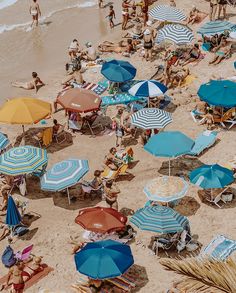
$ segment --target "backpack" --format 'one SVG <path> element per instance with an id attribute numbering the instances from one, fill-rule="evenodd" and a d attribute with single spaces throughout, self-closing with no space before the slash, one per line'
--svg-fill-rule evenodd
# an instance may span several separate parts
<path id="1" fill-rule="evenodd" d="M 5 267 L 9 268 L 15 264 L 16 262 L 16 260 L 13 249 L 9 246 L 8 245 L 2 255 L 2 263 L 3 263 Z"/>

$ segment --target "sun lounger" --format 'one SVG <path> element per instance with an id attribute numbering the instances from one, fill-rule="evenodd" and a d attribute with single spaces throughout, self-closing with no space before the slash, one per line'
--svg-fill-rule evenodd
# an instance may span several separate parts
<path id="1" fill-rule="evenodd" d="M 201 154 L 204 150 L 212 146 L 216 142 L 217 136 L 217 132 L 213 131 L 210 131 L 206 130 L 197 137 L 193 146 L 191 150 L 188 154 L 188 155 L 197 156 Z"/>
<path id="2" fill-rule="evenodd" d="M 113 285 L 114 285 L 125 292 L 131 292 L 131 290 L 135 288 L 135 283 L 131 279 L 124 275 L 122 275 L 122 276 L 114 278 L 107 280 L 107 281 Z"/>
<path id="3" fill-rule="evenodd" d="M 227 128 L 226 127 L 225 123 L 229 123 L 231 124 L 228 129 L 229 129 L 235 125 L 236 123 L 236 109 L 234 108 L 232 108 L 230 109 L 223 114 L 222 117 L 216 117 L 213 115 L 214 124 L 215 123 L 220 123 L 223 128 Z"/>
<path id="4" fill-rule="evenodd" d="M 114 171 L 112 170 L 108 167 L 106 167 L 104 171 L 103 171 L 101 175 L 103 177 L 101 178 L 107 179 L 111 179 L 116 180 L 118 176 L 127 175 L 128 164 L 123 164 L 122 166 L 117 169 L 119 170 L 114 170 Z"/>

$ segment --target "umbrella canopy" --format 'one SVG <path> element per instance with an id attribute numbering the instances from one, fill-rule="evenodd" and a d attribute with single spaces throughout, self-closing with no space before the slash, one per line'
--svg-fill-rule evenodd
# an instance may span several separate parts
<path id="1" fill-rule="evenodd" d="M 136 68 L 128 62 L 126 61 L 120 60 L 116 60 L 114 59 L 110 61 L 104 63 L 101 70 L 102 75 L 110 81 L 115 82 L 121 83 L 127 81 L 131 80 L 135 77 L 136 73 Z"/>
<path id="2" fill-rule="evenodd" d="M 47 102 L 34 98 L 29 98 L 25 97 L 27 98 L 16 98 L 8 101 L 4 104 L 0 110 L 0 122 L 10 124 L 19 124 L 21 125 L 32 124 L 36 123 L 50 115 L 52 110 L 51 108 L 51 104 Z"/>
<path id="3" fill-rule="evenodd" d="M 131 115 L 131 123 L 135 126 L 144 129 L 161 129 L 168 125 L 168 124 L 172 122 L 172 118 L 170 113 L 163 110 L 161 110 L 157 108 L 144 108 Z"/>
<path id="4" fill-rule="evenodd" d="M 54 191 L 61 191 L 76 184 L 89 170 L 88 162 L 87 160 L 71 159 L 67 159 L 69 160 L 62 161 L 58 163 L 57 163 L 41 177 L 41 187 L 43 190 Z"/>
<path id="5" fill-rule="evenodd" d="M 116 277 L 121 275 L 129 269 L 133 265 L 134 261 L 130 247 L 130 246 L 111 240 L 104 241 L 100 241 L 89 243 L 77 253 L 76 253 L 75 257 L 76 269 L 81 273 L 93 279 L 107 279 Z"/>
<path id="6" fill-rule="evenodd" d="M 201 85 L 198 91 L 198 94 L 201 99 L 202 100 L 212 105 L 220 106 L 225 107 L 232 107 L 236 106 L 236 83 L 228 80 L 213 80 L 205 84 Z"/>
<path id="7" fill-rule="evenodd" d="M 188 224 L 188 219 L 170 208 L 156 205 L 151 207 L 145 207 L 140 209 L 131 217 L 130 222 L 132 223 L 142 230 L 146 230 L 158 233 L 174 233 L 179 231 L 183 231 Z"/>
<path id="8" fill-rule="evenodd" d="M 175 157 L 188 153 L 191 149 L 194 144 L 194 141 L 182 133 L 177 131 L 165 131 L 151 137 L 148 141 L 144 148 L 146 151 L 158 157 Z"/>
<path id="9" fill-rule="evenodd" d="M 6 148 L 6 147 L 9 143 L 9 139 L 2 133 L 0 131 L 0 151 Z"/>
<path id="10" fill-rule="evenodd" d="M 124 228 L 127 221 L 127 217 L 124 216 L 116 210 L 111 208 L 98 207 L 94 207 L 92 208 L 87 208 L 80 211 L 79 210 L 79 215 L 76 217 L 75 222 L 80 225 L 85 229 L 91 231 L 99 233 L 104 233 Z"/>
<path id="11" fill-rule="evenodd" d="M 20 147 L 16 147 L 11 149 L 0 156 L 0 173 L 7 175 L 14 176 L 16 176 L 24 174 L 29 174 L 36 170 L 40 169 L 42 167 L 46 164 L 47 164 L 48 159 L 47 155 L 47 151 L 44 149 L 39 148 L 30 146 L 22 146 Z"/>
<path id="12" fill-rule="evenodd" d="M 223 188 L 228 185 L 232 183 L 234 180 L 233 173 L 232 171 L 217 164 L 213 164 L 215 165 L 204 165 L 194 170 L 190 173 L 190 181 L 194 184 L 203 188 L 204 189 Z"/>
<path id="13" fill-rule="evenodd" d="M 20 224 L 21 220 L 21 216 L 12 197 L 11 194 L 8 198 L 7 211 L 6 220 L 6 224 L 9 226 L 15 226 L 19 224 Z"/>
<path id="14" fill-rule="evenodd" d="M 186 19 L 186 17 L 183 12 L 179 9 L 166 5 L 158 5 L 150 10 L 149 15 L 150 16 L 155 19 L 160 21 L 179 22 L 180 22 Z"/>
<path id="15" fill-rule="evenodd" d="M 204 35 L 212 35 L 222 33 L 227 30 L 230 30 L 236 25 L 227 21 L 222 21 L 218 20 L 216 21 L 212 21 L 205 23 L 201 26 L 197 32 L 198 33 Z"/>
<path id="16" fill-rule="evenodd" d="M 137 83 L 132 87 L 130 88 L 129 93 L 129 94 L 133 96 L 146 97 L 156 97 L 162 95 L 167 91 L 167 87 L 161 83 L 157 81 L 153 80 L 145 80 L 147 81 L 142 81 Z"/>
<path id="17" fill-rule="evenodd" d="M 164 202 L 169 202 L 180 199 L 185 196 L 186 193 L 188 189 L 188 184 L 183 178 L 171 176 L 161 176 L 163 177 L 158 177 L 148 182 L 144 189 L 144 192 L 149 200 L 153 201 Z"/>
<path id="18" fill-rule="evenodd" d="M 68 90 L 61 93 L 57 98 L 57 103 L 61 105 L 64 108 L 71 111 L 83 113 L 99 110 L 101 102 L 101 98 L 93 92 L 89 90 L 78 88 L 73 88 Z"/>
<path id="19" fill-rule="evenodd" d="M 165 27 L 158 31 L 158 34 L 156 40 L 157 43 L 161 43 L 162 41 L 167 40 L 179 45 L 187 44 L 193 41 L 194 37 L 194 36 L 191 30 L 186 27 L 182 25 L 176 24 L 170 24 L 165 26 L 163 26 Z"/>

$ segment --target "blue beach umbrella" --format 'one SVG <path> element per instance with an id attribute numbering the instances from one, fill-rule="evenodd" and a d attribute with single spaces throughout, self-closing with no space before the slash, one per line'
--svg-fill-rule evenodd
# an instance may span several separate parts
<path id="1" fill-rule="evenodd" d="M 110 81 L 120 83 L 125 82 L 131 80 L 135 77 L 137 71 L 135 67 L 128 62 L 126 61 L 120 60 L 116 60 L 114 59 L 110 61 L 104 63 L 102 67 L 101 72 L 104 77 Z"/>
<path id="2" fill-rule="evenodd" d="M 211 36 L 211 35 L 223 33 L 223 32 L 228 30 L 228 31 L 232 29 L 232 28 L 236 25 L 227 21 L 222 21 L 218 20 L 216 21 L 212 21 L 205 23 L 201 26 L 197 32 L 198 33 L 204 35 L 206 35 Z"/>
<path id="3" fill-rule="evenodd" d="M 130 222 L 132 223 L 142 230 L 146 230 L 158 233 L 173 233 L 183 231 L 189 223 L 187 218 L 181 215 L 174 210 L 168 207 L 165 207 L 157 205 L 156 206 L 146 207 L 140 209 L 131 217 Z"/>
<path id="4" fill-rule="evenodd" d="M 9 139 L 2 133 L 0 131 L 0 151 L 6 148 L 6 147 L 9 143 Z"/>
<path id="5" fill-rule="evenodd" d="M 6 219 L 6 223 L 8 226 L 13 227 L 19 224 L 20 224 L 21 220 L 21 216 L 12 197 L 13 196 L 9 196 L 8 198 L 7 211 Z"/>
<path id="6" fill-rule="evenodd" d="M 68 188 L 78 183 L 78 182 L 89 170 L 88 161 L 86 160 L 72 159 L 68 159 L 57 163 L 41 177 L 41 186 L 42 190 L 52 191 L 56 192 L 57 191 L 61 191 L 67 189 L 68 198 L 70 203 L 69 191 Z"/>
<path id="7" fill-rule="evenodd" d="M 213 80 L 205 84 L 201 85 L 198 91 L 198 94 L 201 99 L 211 105 L 213 105 L 225 107 L 232 107 L 236 106 L 236 83 L 228 80 Z"/>
<path id="8" fill-rule="evenodd" d="M 23 146 L 21 147 L 16 147 L 9 150 L 0 156 L 0 173 L 7 175 L 14 176 L 16 176 L 24 174 L 29 174 L 39 169 L 46 164 L 47 164 L 48 159 L 47 155 L 47 151 L 44 149 L 39 148 L 30 146 Z"/>
<path id="9" fill-rule="evenodd" d="M 129 93 L 129 94 L 133 96 L 148 97 L 156 97 L 162 95 L 167 91 L 167 87 L 161 83 L 157 81 L 153 80 L 144 80 L 146 81 L 141 81 L 137 83 L 132 87 L 130 88 Z"/>
<path id="10" fill-rule="evenodd" d="M 111 240 L 107 240 L 103 241 L 100 241 L 89 243 L 83 248 L 75 255 L 75 262 L 77 271 L 93 279 L 100 279 L 98 280 L 113 278 L 121 275 L 124 273 L 133 265 L 134 261 L 130 247 L 130 246 Z"/>
<path id="11" fill-rule="evenodd" d="M 149 15 L 151 17 L 157 20 L 162 21 L 176 22 L 180 22 L 186 19 L 186 15 L 182 12 L 182 10 L 166 5 L 158 5 L 156 6 L 150 10 Z"/>
<path id="12" fill-rule="evenodd" d="M 230 184 L 234 181 L 233 173 L 232 171 L 217 164 L 213 164 L 215 165 L 204 165 L 194 170 L 190 173 L 190 181 L 194 184 L 204 189 L 224 188 L 226 186 Z"/>

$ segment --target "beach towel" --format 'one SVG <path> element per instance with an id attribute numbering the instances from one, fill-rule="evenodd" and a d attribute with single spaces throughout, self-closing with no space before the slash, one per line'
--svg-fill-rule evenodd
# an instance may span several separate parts
<path id="1" fill-rule="evenodd" d="M 135 284 L 131 278 L 126 276 L 125 274 L 119 277 L 107 280 L 108 281 L 117 287 L 127 292 L 130 292 L 132 288 L 135 288 Z"/>
<path id="2" fill-rule="evenodd" d="M 125 82 L 121 84 L 120 84 L 119 88 L 122 93 L 128 93 L 129 89 L 137 83 L 141 81 L 142 80 L 131 80 L 126 82 Z"/>
<path id="3" fill-rule="evenodd" d="M 109 81 L 108 80 L 104 78 L 103 80 L 102 78 L 102 80 L 98 82 L 98 85 L 108 88 L 109 86 Z"/>
<path id="4" fill-rule="evenodd" d="M 192 75 L 188 75 L 182 83 L 181 86 L 182 87 L 188 86 L 190 84 L 196 79 L 196 77 Z"/>
<path id="5" fill-rule="evenodd" d="M 52 141 L 53 131 L 52 127 L 46 129 L 43 131 L 42 142 L 43 140 L 43 145 L 47 147 L 48 146 L 50 145 Z"/>
<path id="6" fill-rule="evenodd" d="M 96 84 L 88 82 L 84 84 L 83 83 L 83 88 L 88 90 L 92 90 L 94 92 L 98 95 L 100 95 L 106 91 L 107 87 L 104 86 L 99 84 Z"/>
<path id="7" fill-rule="evenodd" d="M 131 95 L 126 93 L 121 94 L 107 96 L 103 96 L 102 99 L 102 106 L 108 106 L 122 104 L 128 104 L 132 102 L 139 101 L 147 100 L 146 98 L 134 96 Z"/>

